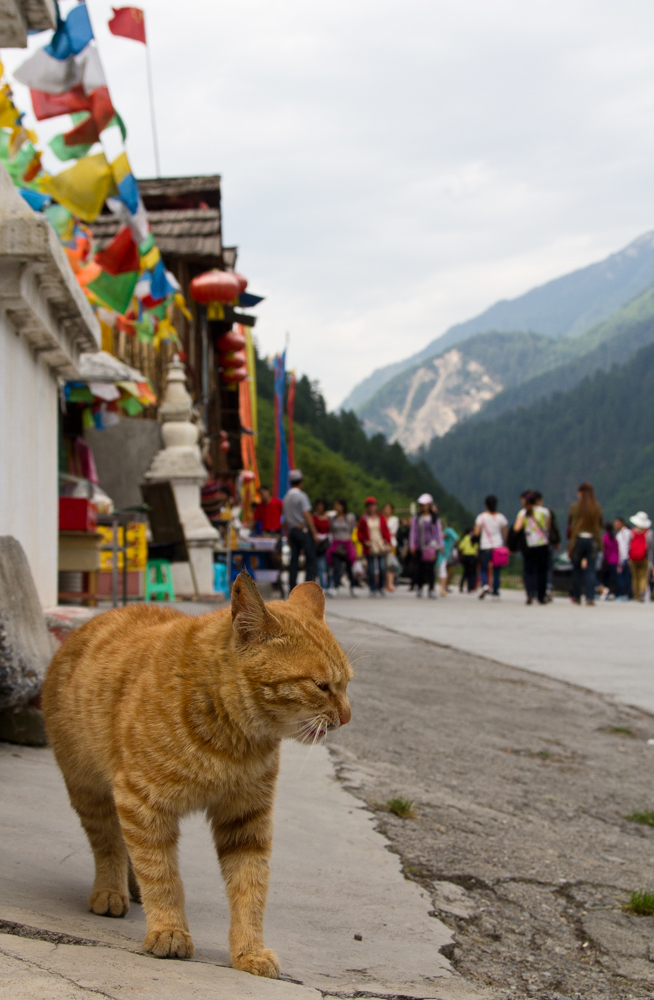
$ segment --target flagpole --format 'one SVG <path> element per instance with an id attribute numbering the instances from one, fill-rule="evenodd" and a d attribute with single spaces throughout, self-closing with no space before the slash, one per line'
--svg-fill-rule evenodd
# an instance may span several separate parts
<path id="1" fill-rule="evenodd" d="M 158 179 L 161 175 L 159 153 L 154 104 L 154 97 L 152 75 L 149 45 L 147 41 L 147 32 L 146 35 L 146 42 L 145 46 L 146 52 L 146 60 L 149 98 L 151 122 L 154 150 L 156 175 Z M 145 10 L 144 12 L 144 21 L 145 19 Z"/>

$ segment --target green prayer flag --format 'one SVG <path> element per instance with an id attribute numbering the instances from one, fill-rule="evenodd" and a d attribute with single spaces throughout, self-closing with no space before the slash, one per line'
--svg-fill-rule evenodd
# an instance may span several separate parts
<path id="1" fill-rule="evenodd" d="M 96 400 L 87 385 L 82 386 L 71 386 L 68 397 L 68 401 L 73 402 L 85 402 L 92 403 Z"/>
<path id="2" fill-rule="evenodd" d="M 139 245 L 138 249 L 140 256 L 144 256 L 146 254 L 155 246 L 155 242 L 153 234 L 150 232 L 143 242 Z"/>
<path id="3" fill-rule="evenodd" d="M 146 312 L 143 317 L 136 325 L 137 341 L 145 343 L 151 343 L 154 337 L 154 321 L 151 315 Z"/>
<path id="4" fill-rule="evenodd" d="M 91 148 L 91 145 L 80 145 L 70 146 L 66 145 L 63 133 L 54 137 L 49 143 L 50 148 L 61 161 L 80 158 L 86 156 Z"/>
<path id="5" fill-rule="evenodd" d="M 120 400 L 119 404 L 129 416 L 134 416 L 140 413 L 144 408 L 142 404 L 134 397 L 130 395 L 125 398 Z"/>
<path id="6" fill-rule="evenodd" d="M 95 280 L 89 283 L 87 287 L 109 308 L 122 315 L 127 311 L 139 277 L 139 272 L 128 272 L 114 276 L 103 271 Z"/>
<path id="7" fill-rule="evenodd" d="M 119 127 L 121 134 L 123 142 L 125 142 L 127 137 L 127 132 L 126 127 L 122 118 L 118 112 L 114 108 L 114 114 L 112 118 L 106 128 L 116 125 Z"/>

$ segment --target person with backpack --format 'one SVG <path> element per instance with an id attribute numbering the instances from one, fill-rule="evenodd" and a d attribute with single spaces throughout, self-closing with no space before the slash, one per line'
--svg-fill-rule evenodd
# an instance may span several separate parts
<path id="1" fill-rule="evenodd" d="M 582 588 L 585 589 L 586 601 L 587 606 L 595 606 L 596 570 L 596 555 L 602 544 L 603 527 L 604 521 L 601 508 L 595 496 L 592 484 L 583 481 L 579 486 L 577 492 L 578 500 L 571 505 L 568 515 L 568 544 L 567 548 L 572 564 L 572 602 L 581 605 Z"/>
<path id="2" fill-rule="evenodd" d="M 535 596 L 540 604 L 546 604 L 547 578 L 549 559 L 549 532 L 551 521 L 551 515 L 548 509 L 537 502 L 538 493 L 528 493 L 525 498 L 524 509 L 518 513 L 513 528 L 515 533 L 524 531 L 525 542 L 524 555 L 524 569 L 526 597 L 526 604 L 531 605 Z"/>
<path id="3" fill-rule="evenodd" d="M 646 600 L 649 575 L 652 562 L 652 553 L 654 546 L 654 537 L 651 528 L 652 523 L 645 511 L 640 511 L 629 519 L 632 526 L 632 536 L 629 549 L 629 558 L 633 587 L 634 597 L 642 603 Z"/>
<path id="4" fill-rule="evenodd" d="M 485 511 L 476 517 L 474 533 L 479 540 L 481 553 L 481 572 L 482 586 L 478 598 L 483 599 L 491 590 L 489 583 L 489 568 L 492 567 L 493 577 L 492 597 L 499 599 L 500 577 L 501 567 L 508 563 L 509 551 L 506 545 L 508 530 L 508 522 L 505 516 L 497 511 L 498 500 L 496 496 L 491 494 L 485 498 Z"/>
<path id="5" fill-rule="evenodd" d="M 456 546 L 463 572 L 461 578 L 459 590 L 461 594 L 467 584 L 467 593 L 472 593 L 476 590 L 477 582 L 477 574 L 479 559 L 479 540 L 474 534 L 474 530 L 472 526 L 468 526 Z"/>

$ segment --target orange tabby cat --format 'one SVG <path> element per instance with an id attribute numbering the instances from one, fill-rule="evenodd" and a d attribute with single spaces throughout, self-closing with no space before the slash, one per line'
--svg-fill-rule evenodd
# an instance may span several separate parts
<path id="1" fill-rule="evenodd" d="M 74 808 L 78 813 L 94 853 L 96 873 L 88 908 L 98 915 L 123 916 L 128 912 L 128 885 L 133 898 L 142 900 L 148 924 L 143 948 L 159 957 L 189 958 L 195 952 L 184 911 L 184 891 L 176 862 L 180 817 L 198 809 L 207 812 L 230 904 L 230 955 L 233 968 L 276 979 L 280 966 L 274 953 L 263 946 L 263 924 L 272 840 L 272 811 L 282 738 L 311 742 L 351 720 L 346 688 L 352 674 L 346 657 L 324 621 L 324 594 L 316 583 L 296 586 L 287 602 L 264 604 L 250 577 L 241 572 L 233 587 L 231 609 L 191 618 L 169 608 L 139 605 L 102 614 L 74 632 L 55 656 L 46 675 L 42 700 L 48 733 Z"/>

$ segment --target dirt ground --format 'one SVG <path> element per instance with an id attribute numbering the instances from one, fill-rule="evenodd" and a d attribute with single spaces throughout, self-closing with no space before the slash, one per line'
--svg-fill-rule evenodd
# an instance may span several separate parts
<path id="1" fill-rule="evenodd" d="M 449 957 L 462 976 L 493 989 L 504 1000 L 533 997 L 545 1000 L 653 998 L 654 994 L 654 917 L 638 916 L 624 909 L 634 889 L 654 889 L 654 828 L 625 819 L 631 813 L 654 809 L 654 739 L 654 717 L 585 690 L 461 652 L 397 635 L 382 628 L 330 617 L 336 635 L 351 655 L 356 674 L 350 690 L 354 719 L 329 743 L 342 781 L 378 815 L 378 825 L 402 859 L 406 876 L 430 890 L 435 914 L 455 931 L 455 944 Z M 414 817 L 401 819 L 384 805 L 396 796 L 414 801 Z"/>

